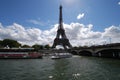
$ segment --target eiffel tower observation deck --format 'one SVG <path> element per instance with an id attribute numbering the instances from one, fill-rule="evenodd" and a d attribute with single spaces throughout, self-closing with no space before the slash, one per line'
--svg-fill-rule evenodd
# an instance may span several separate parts
<path id="1" fill-rule="evenodd" d="M 69 41 L 65 33 L 65 31 L 63 25 L 62 11 L 62 5 L 60 5 L 59 10 L 59 23 L 56 37 L 54 40 L 53 46 L 52 47 L 54 48 L 58 45 L 60 45 L 64 47 L 64 49 L 69 49 L 67 48 L 71 49 L 72 47 L 72 46 Z"/>

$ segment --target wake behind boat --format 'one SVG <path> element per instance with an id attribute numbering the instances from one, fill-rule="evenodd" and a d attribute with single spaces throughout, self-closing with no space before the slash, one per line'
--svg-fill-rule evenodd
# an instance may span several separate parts
<path id="1" fill-rule="evenodd" d="M 72 54 L 68 53 L 54 53 L 51 57 L 51 59 L 59 59 L 64 58 L 68 58 L 72 57 Z"/>

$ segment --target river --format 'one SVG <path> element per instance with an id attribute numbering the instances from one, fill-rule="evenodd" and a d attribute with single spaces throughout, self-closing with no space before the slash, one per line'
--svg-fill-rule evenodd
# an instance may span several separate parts
<path id="1" fill-rule="evenodd" d="M 105 58 L 89 57 L 73 56 L 75 57 L 63 59 L 53 60 L 48 57 L 44 57 L 43 59 L 10 59 L 12 60 L 6 59 L 8 60 L 1 59 L 0 62 L 0 80 L 120 80 L 120 60 L 116 59 Z"/>

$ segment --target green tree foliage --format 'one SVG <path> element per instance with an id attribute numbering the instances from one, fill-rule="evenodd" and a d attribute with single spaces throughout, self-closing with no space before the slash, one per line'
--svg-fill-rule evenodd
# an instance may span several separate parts
<path id="1" fill-rule="evenodd" d="M 31 47 L 35 49 L 35 50 L 39 50 L 43 49 L 43 45 L 40 45 L 36 44 Z"/>
<path id="2" fill-rule="evenodd" d="M 0 39 L 0 48 L 2 48 L 2 44 L 1 46 L 2 41 Z"/>
<path id="3" fill-rule="evenodd" d="M 19 47 L 26 48 L 31 48 L 31 47 L 31 46 L 27 45 L 25 45 L 21 46 L 21 44 L 15 40 L 9 39 L 3 39 L 5 40 L 0 40 L 0 48 L 3 48 L 9 46 L 7 47 L 14 48 L 12 47 L 19 48 Z M 50 49 L 51 48 L 49 44 L 47 44 L 43 46 L 43 45 L 36 44 L 34 45 L 32 47 L 33 48 L 38 51 L 39 50 L 46 49 Z"/>
<path id="4" fill-rule="evenodd" d="M 1 46 L 4 47 L 9 46 L 10 48 L 15 47 L 20 47 L 21 45 L 21 44 L 14 40 L 10 39 L 4 39 L 4 40 L 0 42 Z"/>
<path id="5" fill-rule="evenodd" d="M 28 45 L 23 45 L 22 48 L 30 48 L 30 46 Z"/>
<path id="6" fill-rule="evenodd" d="M 50 45 L 48 44 L 43 47 L 46 49 L 50 49 Z"/>

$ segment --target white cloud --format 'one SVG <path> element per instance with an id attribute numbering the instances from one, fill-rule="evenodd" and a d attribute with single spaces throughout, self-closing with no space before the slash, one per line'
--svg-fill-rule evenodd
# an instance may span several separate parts
<path id="1" fill-rule="evenodd" d="M 77 19 L 82 19 L 84 17 L 84 13 L 80 14 L 77 16 Z"/>
<path id="2" fill-rule="evenodd" d="M 112 26 L 108 27 L 110 28 L 106 28 L 104 34 L 103 32 L 103 37 L 110 37 L 115 38 L 120 37 L 120 27 Z"/>
<path id="3" fill-rule="evenodd" d="M 29 22 L 36 25 L 44 26 L 45 24 L 46 23 L 39 21 L 41 20 L 34 20 L 32 19 L 27 21 Z"/>
<path id="4" fill-rule="evenodd" d="M 86 25 L 78 23 L 73 23 L 69 24 L 63 24 L 65 29 L 66 34 L 68 38 L 69 39 L 71 44 L 74 46 L 89 45 L 89 46 L 92 45 L 96 44 L 94 45 L 109 43 L 109 38 L 111 38 L 112 42 L 120 42 L 120 26 L 111 26 L 105 29 L 104 32 L 92 31 L 94 30 L 92 30 L 94 26 L 91 24 Z M 7 38 L 14 39 L 18 41 L 23 44 L 25 44 L 32 45 L 36 43 L 39 44 L 48 44 L 52 45 L 55 37 L 56 37 L 58 26 L 58 24 L 55 24 L 52 29 L 47 30 L 43 30 L 36 28 L 26 28 L 23 26 L 19 24 L 15 23 L 12 24 L 14 25 L 7 26 L 3 26 L 0 22 L 0 38 L 1 40 Z"/>
<path id="5" fill-rule="evenodd" d="M 118 5 L 120 5 L 120 2 L 118 2 Z"/>
<path id="6" fill-rule="evenodd" d="M 0 39 L 3 39 L 8 38 L 17 40 L 25 44 L 25 43 L 29 44 L 28 43 L 31 45 L 37 41 L 38 41 L 41 33 L 41 30 L 36 28 L 30 29 L 25 29 L 23 26 L 16 23 L 12 23 L 14 24 L 6 27 L 2 26 L 0 29 Z"/>
<path id="7" fill-rule="evenodd" d="M 62 4 L 67 5 L 71 5 L 75 4 L 79 2 L 79 0 L 60 0 Z"/>

